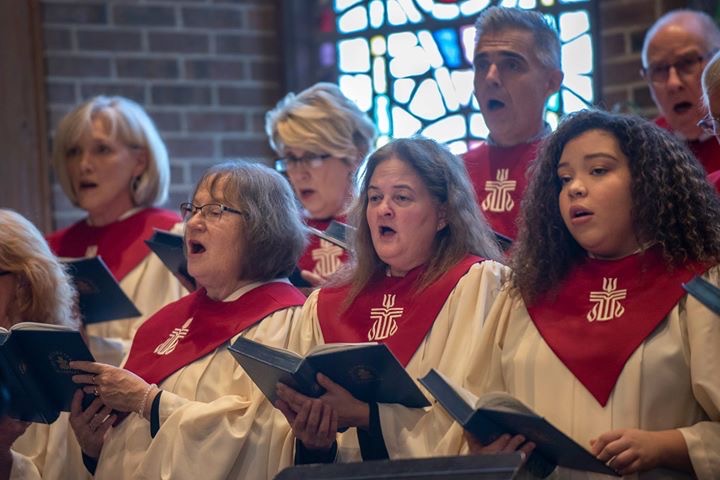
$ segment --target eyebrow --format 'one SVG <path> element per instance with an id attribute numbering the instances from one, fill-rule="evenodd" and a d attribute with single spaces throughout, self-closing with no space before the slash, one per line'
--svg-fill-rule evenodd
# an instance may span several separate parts
<path id="1" fill-rule="evenodd" d="M 583 157 L 583 161 L 587 162 L 593 160 L 600 158 L 611 160 L 615 162 L 619 162 L 618 158 L 609 153 L 601 152 L 592 153 L 588 154 Z M 569 162 L 562 162 L 557 165 L 556 169 L 563 167 L 567 167 Z"/>
<path id="2" fill-rule="evenodd" d="M 394 190 L 401 189 L 406 189 L 414 192 L 414 188 L 411 186 L 407 184 L 395 184 L 397 185 L 392 185 L 390 188 Z M 372 189 L 377 190 L 381 190 L 381 188 L 372 184 L 368 186 L 368 190 Z"/>
<path id="3" fill-rule="evenodd" d="M 488 57 L 495 54 L 501 57 L 510 58 L 521 60 L 527 62 L 527 59 L 522 55 L 516 52 L 507 50 L 499 50 L 501 51 L 487 52 L 479 52 L 474 55 L 473 62 L 481 58 Z"/>

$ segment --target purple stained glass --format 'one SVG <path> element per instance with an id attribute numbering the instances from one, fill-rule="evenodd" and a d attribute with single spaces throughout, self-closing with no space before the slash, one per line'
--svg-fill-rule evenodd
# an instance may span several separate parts
<path id="1" fill-rule="evenodd" d="M 320 45 L 319 52 L 319 56 L 320 64 L 324 67 L 328 67 L 333 65 L 336 63 L 335 54 L 335 44 L 332 42 L 325 42 Z"/>

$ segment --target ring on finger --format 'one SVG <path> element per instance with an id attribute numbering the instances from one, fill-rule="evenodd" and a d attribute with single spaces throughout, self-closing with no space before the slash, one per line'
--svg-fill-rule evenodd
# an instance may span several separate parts
<path id="1" fill-rule="evenodd" d="M 94 388 L 94 394 L 97 398 L 99 395 L 98 387 L 96 385 Z"/>

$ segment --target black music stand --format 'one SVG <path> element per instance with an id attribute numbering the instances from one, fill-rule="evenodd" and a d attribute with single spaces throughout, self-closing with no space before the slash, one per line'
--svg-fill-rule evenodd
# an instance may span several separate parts
<path id="1" fill-rule="evenodd" d="M 369 461 L 357 463 L 333 464 L 316 464 L 290 467 L 276 475 L 275 480 L 310 480 L 345 479 L 351 480 L 380 479 L 422 480 L 439 479 L 464 480 L 511 480 L 522 465 L 522 459 L 518 452 L 506 454 L 445 457 L 414 459 Z"/>

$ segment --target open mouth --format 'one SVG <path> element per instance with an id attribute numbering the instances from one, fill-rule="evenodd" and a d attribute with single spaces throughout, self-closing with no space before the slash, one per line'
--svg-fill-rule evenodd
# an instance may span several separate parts
<path id="1" fill-rule="evenodd" d="M 571 218 L 579 218 L 589 216 L 593 213 L 589 211 L 584 209 L 574 209 L 572 210 L 571 211 Z"/>
<path id="2" fill-rule="evenodd" d="M 192 240 L 191 239 L 188 243 L 188 249 L 191 254 L 198 254 L 202 253 L 206 251 L 204 245 L 199 242 Z"/>
<path id="3" fill-rule="evenodd" d="M 493 99 L 489 99 L 486 105 L 487 112 L 488 111 L 495 111 L 501 109 L 505 107 L 505 103 L 499 100 Z"/>
<path id="4" fill-rule="evenodd" d="M 691 102 L 685 101 L 686 102 L 681 102 L 674 105 L 673 107 L 673 111 L 677 114 L 683 114 L 687 112 L 692 108 L 693 108 L 693 104 Z"/>
<path id="5" fill-rule="evenodd" d="M 396 233 L 396 231 L 390 227 L 386 226 L 380 226 L 379 228 L 380 236 L 383 237 L 390 236 Z"/>
<path id="6" fill-rule="evenodd" d="M 98 186 L 96 183 L 87 181 L 82 181 L 81 183 L 80 181 L 79 188 L 80 190 L 84 190 L 94 188 Z"/>
<path id="7" fill-rule="evenodd" d="M 302 198 L 306 198 L 312 196 L 315 192 L 315 190 L 311 189 L 301 189 L 300 192 L 300 197 Z"/>

